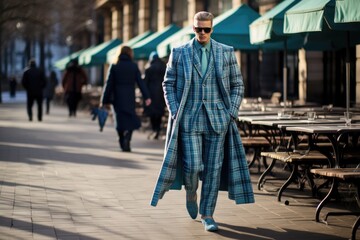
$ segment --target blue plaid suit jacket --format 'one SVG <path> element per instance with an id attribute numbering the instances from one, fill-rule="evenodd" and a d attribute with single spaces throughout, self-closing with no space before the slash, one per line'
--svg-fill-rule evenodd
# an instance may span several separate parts
<path id="1" fill-rule="evenodd" d="M 177 48 L 173 48 L 168 63 L 163 85 L 165 100 L 170 113 L 167 129 L 164 158 L 163 162 L 154 191 L 151 202 L 151 206 L 156 206 L 158 202 L 169 189 L 180 189 L 183 184 L 181 152 L 178 142 L 179 126 L 178 121 L 182 116 L 183 109 L 186 103 L 192 79 L 193 63 L 193 39 L 184 45 Z M 224 151 L 225 155 L 221 177 L 221 185 L 220 190 L 224 190 L 228 191 L 228 197 L 236 202 L 237 204 L 254 202 L 254 196 L 245 154 L 239 133 L 235 121 L 231 121 L 228 129 Z M 216 76 L 225 106 L 233 119 L 237 119 L 238 111 L 243 95 L 244 88 L 241 74 L 235 57 L 233 48 L 211 40 L 212 47 L 215 61 Z M 201 69 L 201 66 L 195 66 L 195 68 Z"/>

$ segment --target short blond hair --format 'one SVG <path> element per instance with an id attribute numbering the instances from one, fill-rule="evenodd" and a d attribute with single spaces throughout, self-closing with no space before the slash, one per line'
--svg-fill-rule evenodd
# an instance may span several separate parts
<path id="1" fill-rule="evenodd" d="M 211 21 L 211 25 L 213 22 L 214 17 L 212 13 L 204 11 L 199 11 L 201 12 L 197 12 L 194 16 L 194 22 L 197 21 Z"/>

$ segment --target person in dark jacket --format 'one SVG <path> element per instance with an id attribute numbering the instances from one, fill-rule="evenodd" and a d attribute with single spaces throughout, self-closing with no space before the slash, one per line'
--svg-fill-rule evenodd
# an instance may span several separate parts
<path id="1" fill-rule="evenodd" d="M 133 52 L 131 48 L 127 46 L 123 46 L 121 49 L 118 62 L 110 67 L 107 78 L 100 101 L 100 107 L 104 107 L 109 108 L 112 103 L 115 120 L 115 125 L 119 138 L 120 148 L 126 152 L 131 152 L 130 143 L 133 130 L 140 128 L 141 122 L 135 111 L 135 84 L 137 84 L 140 89 L 147 106 L 151 104 L 151 99 L 149 98 L 149 94 L 143 81 L 142 81 L 140 72 L 137 64 L 132 61 Z"/>
<path id="2" fill-rule="evenodd" d="M 9 83 L 10 96 L 11 98 L 15 98 L 16 97 L 16 93 L 17 81 L 15 77 L 14 76 L 10 78 Z"/>
<path id="3" fill-rule="evenodd" d="M 54 96 L 56 87 L 57 87 L 58 83 L 58 80 L 55 71 L 51 71 L 50 74 L 50 75 L 47 81 L 46 87 L 44 91 L 44 95 L 46 103 L 46 114 L 49 114 L 50 112 L 50 103 L 52 100 Z"/>
<path id="4" fill-rule="evenodd" d="M 163 82 L 166 69 L 166 64 L 159 58 L 157 53 L 155 51 L 150 54 L 149 59 L 149 67 L 145 71 L 145 76 L 144 80 L 149 91 L 152 102 L 148 107 L 145 107 L 145 114 L 150 117 L 150 120 L 153 132 L 149 137 L 150 138 L 153 136 L 154 139 L 158 139 L 161 129 L 162 118 L 164 114 L 165 110 L 165 101 L 163 96 L 163 92 L 162 83 Z"/>
<path id="5" fill-rule="evenodd" d="M 62 80 L 62 85 L 64 89 L 65 96 L 65 100 L 67 104 L 69 112 L 69 117 L 76 117 L 76 113 L 77 111 L 78 105 L 82 97 L 82 90 L 83 86 L 87 84 L 87 76 L 84 70 L 78 65 L 78 61 L 76 59 L 72 59 L 74 60 L 71 60 L 67 68 Z"/>
<path id="6" fill-rule="evenodd" d="M 32 111 L 32 107 L 34 103 L 34 101 L 36 101 L 38 108 L 38 121 L 42 121 L 42 109 L 43 95 L 43 91 L 46 85 L 46 81 L 45 76 L 42 70 L 37 67 L 34 59 L 30 59 L 32 60 L 29 60 L 29 65 L 24 71 L 22 78 L 22 84 L 27 94 L 27 111 L 29 119 L 29 121 L 32 121 L 33 117 Z"/>

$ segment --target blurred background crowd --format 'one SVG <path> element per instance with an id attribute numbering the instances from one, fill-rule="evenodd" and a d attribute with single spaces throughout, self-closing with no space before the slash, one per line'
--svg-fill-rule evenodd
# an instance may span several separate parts
<path id="1" fill-rule="evenodd" d="M 58 81 L 54 94 L 55 102 L 63 102 L 64 91 L 60 83 L 69 62 L 75 58 L 84 70 L 89 79 L 83 87 L 83 97 L 80 103 L 81 107 L 90 108 L 97 105 L 109 67 L 118 58 L 120 45 L 128 45 L 134 49 L 134 59 L 144 77 L 146 67 L 151 52 L 157 51 L 159 57 L 166 63 L 170 48 L 192 38 L 193 34 L 189 28 L 192 24 L 192 17 L 197 11 L 204 10 L 212 12 L 216 18 L 213 37 L 221 42 L 234 46 L 245 84 L 245 103 L 259 103 L 269 101 L 278 105 L 285 101 L 294 105 L 307 103 L 346 107 L 346 76 L 350 77 L 348 95 L 351 106 L 356 106 L 360 102 L 359 49 L 356 45 L 359 32 L 349 34 L 351 40 L 341 37 L 341 45 L 334 41 L 324 42 L 325 36 L 316 44 L 308 44 L 318 40 L 304 34 L 300 44 L 293 44 L 289 41 L 286 49 L 283 44 L 278 45 L 256 44 L 255 35 L 261 34 L 260 29 L 253 33 L 250 26 L 257 21 L 267 22 L 260 17 L 284 4 L 282 11 L 286 11 L 298 3 L 316 4 L 312 1 L 300 0 L 171 0 L 64 0 L 58 1 L 36 0 L 0 0 L 0 103 L 2 99 L 2 92 L 8 91 L 15 97 L 15 89 L 22 90 L 20 82 L 24 69 L 33 57 L 48 79 L 57 77 Z M 325 9 L 335 6 L 336 0 L 315 1 Z M 274 25 L 279 22 L 282 27 L 285 21 L 273 13 L 268 19 Z M 285 34 L 274 27 L 269 34 L 278 40 Z M 360 5 L 356 0 L 347 0 L 355 11 Z M 328 23 L 324 14 L 324 28 L 331 28 Z M 344 45 L 349 41 L 348 52 Z M 349 62 L 348 71 L 345 66 Z"/>

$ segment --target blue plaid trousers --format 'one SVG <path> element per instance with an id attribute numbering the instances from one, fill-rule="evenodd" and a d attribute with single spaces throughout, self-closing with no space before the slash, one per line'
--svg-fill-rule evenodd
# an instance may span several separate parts
<path id="1" fill-rule="evenodd" d="M 183 154 L 183 167 L 185 188 L 187 192 L 194 193 L 197 191 L 199 179 L 202 179 L 202 185 L 201 192 L 199 213 L 204 216 L 213 216 L 216 205 L 220 183 L 221 170 L 224 156 L 224 145 L 226 133 L 219 133 L 214 132 L 209 122 L 208 124 L 202 124 L 202 128 L 196 128 L 196 131 L 187 132 L 181 131 L 180 138 L 181 136 L 181 146 Z"/>

